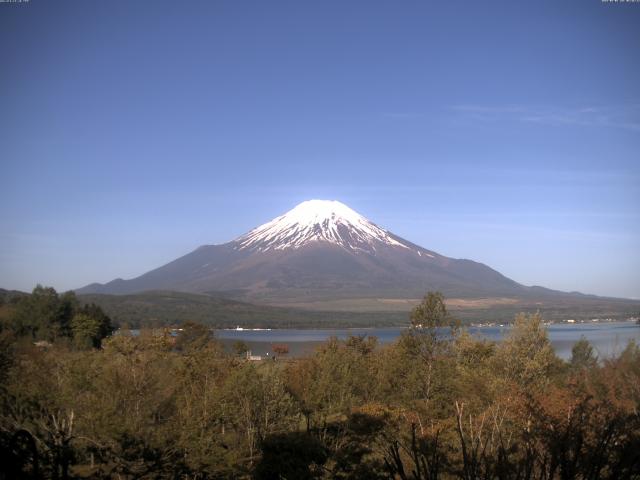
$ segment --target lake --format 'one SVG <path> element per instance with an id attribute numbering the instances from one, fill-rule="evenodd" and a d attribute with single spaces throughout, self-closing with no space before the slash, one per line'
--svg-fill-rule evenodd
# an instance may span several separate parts
<path id="1" fill-rule="evenodd" d="M 333 336 L 343 340 L 349 336 L 375 336 L 381 344 L 395 341 L 406 328 L 400 327 L 384 328 L 322 329 L 283 329 L 261 330 L 216 330 L 215 334 L 228 348 L 237 340 L 245 341 L 251 349 L 253 354 L 265 356 L 271 349 L 271 344 L 288 344 L 291 356 L 298 356 L 312 353 L 317 346 Z M 565 359 L 570 358 L 573 344 L 583 336 L 591 343 L 601 359 L 619 354 L 632 339 L 640 344 L 640 326 L 632 322 L 590 322 L 591 323 L 561 324 L 553 324 L 546 327 L 553 346 L 558 356 Z M 473 335 L 495 341 L 501 341 L 510 330 L 510 326 L 487 326 L 483 327 L 468 327 L 467 330 Z"/>

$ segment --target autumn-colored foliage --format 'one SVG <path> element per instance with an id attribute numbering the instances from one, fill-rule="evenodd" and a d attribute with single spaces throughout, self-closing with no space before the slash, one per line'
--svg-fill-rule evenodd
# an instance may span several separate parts
<path id="1" fill-rule="evenodd" d="M 289 346 L 285 344 L 273 344 L 272 347 L 273 352 L 278 356 L 280 356 L 285 355 L 289 353 Z"/>
<path id="2" fill-rule="evenodd" d="M 573 358 L 566 362 L 555 357 L 539 315 L 519 316 L 510 336 L 497 345 L 453 328 L 448 335 L 436 335 L 434 329 L 442 327 L 446 312 L 430 307 L 418 315 L 423 323 L 407 330 L 395 343 L 382 346 L 372 337 L 331 338 L 311 356 L 250 363 L 242 354 L 248 346 L 237 344 L 229 355 L 202 325 L 186 324 L 176 339 L 169 331 L 143 331 L 137 336 L 120 334 L 95 342 L 98 315 L 87 310 L 69 316 L 68 324 L 38 306 L 39 323 L 30 323 L 22 311 L 19 323 L 7 318 L 0 324 L 0 454 L 0 478 L 249 478 L 404 479 L 638 479 L 640 470 L 640 348 L 632 342 L 618 357 L 598 360 L 586 340 L 575 345 Z M 279 358 L 288 353 L 288 345 L 272 345 Z M 34 345 L 33 339 L 47 338 L 46 347 Z M 52 334 L 68 327 L 71 337 Z M 51 294 L 42 300 L 61 306 Z"/>

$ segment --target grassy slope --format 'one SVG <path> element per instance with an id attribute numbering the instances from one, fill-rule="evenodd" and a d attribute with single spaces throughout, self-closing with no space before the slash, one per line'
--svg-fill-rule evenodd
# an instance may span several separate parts
<path id="1" fill-rule="evenodd" d="M 534 311 L 538 310 L 547 315 L 550 320 L 557 320 L 571 318 L 579 319 L 604 318 L 612 317 L 620 319 L 635 315 L 640 311 L 640 301 L 635 300 L 589 296 L 581 296 L 564 295 L 560 296 L 544 296 L 528 298 L 508 298 L 504 297 L 486 298 L 447 298 L 446 302 L 449 310 L 464 319 L 480 319 L 498 315 L 502 320 L 505 315 L 511 316 L 522 311 Z M 309 310 L 321 310 L 363 312 L 409 312 L 421 299 L 391 298 L 354 298 L 348 299 L 329 300 L 322 302 L 293 302 L 277 305 L 286 308 Z"/>

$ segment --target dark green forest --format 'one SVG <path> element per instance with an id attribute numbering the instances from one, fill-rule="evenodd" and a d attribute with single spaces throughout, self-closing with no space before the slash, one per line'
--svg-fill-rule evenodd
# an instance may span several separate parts
<path id="1" fill-rule="evenodd" d="M 618 357 L 598 359 L 586 339 L 575 344 L 570 361 L 559 360 L 552 348 L 539 315 L 518 315 L 509 337 L 498 344 L 471 337 L 447 311 L 441 295 L 431 293 L 411 312 L 411 327 L 393 344 L 380 346 L 374 337 L 351 337 L 344 341 L 330 339 L 311 356 L 290 360 L 285 353 L 267 361 L 248 361 L 242 352 L 227 354 L 205 325 L 187 322 L 178 337 L 163 329 L 143 329 L 139 336 L 112 335 L 113 321 L 99 306 L 38 286 L 30 296 L 18 295 L 3 299 L 0 308 L 0 478 L 245 479 L 639 479 L 640 475 L 640 348 L 631 342 Z M 448 327 L 449 335 L 436 335 L 436 328 Z"/>
<path id="2" fill-rule="evenodd" d="M 318 328 L 405 325 L 407 321 L 407 312 L 356 312 L 314 311 L 291 308 L 257 305 L 219 296 L 167 291 L 152 291 L 129 295 L 108 295 L 96 294 L 78 296 L 81 301 L 98 305 L 116 322 L 133 328 L 174 326 L 190 320 L 217 328 L 233 328 L 239 325 L 258 328 Z"/>

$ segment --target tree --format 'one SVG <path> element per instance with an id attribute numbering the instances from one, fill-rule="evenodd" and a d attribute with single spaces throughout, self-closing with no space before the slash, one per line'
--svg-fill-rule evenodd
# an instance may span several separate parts
<path id="1" fill-rule="evenodd" d="M 71 321 L 71 329 L 73 340 L 76 346 L 83 348 L 99 348 L 103 339 L 110 335 L 113 331 L 110 319 L 102 310 L 99 306 L 93 304 L 89 305 L 85 305 L 81 308 L 77 310 Z"/>
<path id="2" fill-rule="evenodd" d="M 233 346 L 233 350 L 238 356 L 242 356 L 246 354 L 248 352 L 249 348 L 246 342 L 245 342 L 241 340 L 238 340 L 234 342 Z"/>
<path id="3" fill-rule="evenodd" d="M 293 399 L 286 390 L 280 370 L 277 365 L 269 364 L 259 367 L 250 362 L 239 362 L 226 379 L 222 395 L 222 402 L 233 407 L 228 410 L 226 419 L 240 436 L 240 440 L 251 463 L 257 451 L 259 441 L 267 435 L 289 428 L 299 420 L 294 417 L 295 409 Z"/>
<path id="4" fill-rule="evenodd" d="M 43 340 L 52 341 L 62 338 L 72 338 L 84 336 L 80 343 L 88 342 L 98 348 L 102 339 L 113 333 L 113 327 L 110 319 L 99 306 L 93 304 L 81 306 L 74 292 L 70 291 L 59 295 L 54 288 L 37 285 L 30 295 L 26 295 L 18 299 L 8 319 L 7 326 L 18 336 L 28 336 L 36 340 Z M 74 324 L 74 318 L 79 315 L 83 316 L 76 319 Z M 81 329 L 84 333 L 80 334 Z"/>
<path id="5" fill-rule="evenodd" d="M 495 396 L 496 385 L 494 380 L 495 374 L 494 357 L 496 350 L 496 344 L 485 339 L 472 336 L 464 330 L 455 340 L 453 353 L 456 357 L 455 366 L 456 370 L 450 381 L 455 385 L 456 396 L 460 403 L 464 402 L 467 408 L 482 410 L 487 403 L 492 401 Z"/>
<path id="6" fill-rule="evenodd" d="M 93 318 L 98 323 L 98 332 L 94 342 L 95 346 L 99 347 L 102 340 L 112 334 L 115 328 L 112 324 L 111 319 L 102 309 L 101 307 L 93 303 L 89 304 L 86 304 L 77 311 L 81 313 Z"/>
<path id="7" fill-rule="evenodd" d="M 347 339 L 345 343 L 346 347 L 355 351 L 363 355 L 367 355 L 371 353 L 376 348 L 378 341 L 378 337 L 374 336 L 367 335 L 359 336 L 350 335 Z"/>
<path id="8" fill-rule="evenodd" d="M 535 385 L 542 385 L 547 383 L 552 372 L 559 362 L 556 356 L 543 324 L 542 316 L 538 313 L 528 315 L 521 313 L 516 316 L 512 330 L 500 346 L 497 358 L 499 368 L 503 370 L 507 378 L 524 387 L 531 387 Z"/>
<path id="9" fill-rule="evenodd" d="M 98 347 L 100 343 L 100 321 L 94 317 L 90 316 L 85 313 L 77 313 L 73 318 L 71 324 L 73 335 L 73 340 L 76 345 L 81 348 L 85 348 Z"/>
<path id="10" fill-rule="evenodd" d="M 176 348 L 181 351 L 185 352 L 194 351 L 205 348 L 212 340 L 212 333 L 210 329 L 204 325 L 194 322 L 186 322 L 183 326 L 181 331 L 178 336 L 176 342 Z"/>
<path id="11" fill-rule="evenodd" d="M 20 298 L 9 322 L 12 330 L 19 336 L 30 336 L 34 339 L 52 341 L 60 337 L 71 337 L 71 321 L 78 303 L 74 293 L 68 292 L 60 296 L 54 288 L 37 285 L 33 290 L 31 295 Z"/>
<path id="12" fill-rule="evenodd" d="M 71 327 L 71 321 L 79 307 L 79 302 L 74 292 L 72 290 L 59 295 L 58 311 L 56 313 L 56 320 L 58 324 L 58 335 L 63 336 L 70 337 L 72 336 Z"/>
<path id="13" fill-rule="evenodd" d="M 569 363 L 572 369 L 577 370 L 589 369 L 596 366 L 598 361 L 597 356 L 594 352 L 593 348 L 587 339 L 583 336 L 581 336 L 580 340 L 573 345 L 572 350 L 572 356 Z"/>
<path id="14" fill-rule="evenodd" d="M 452 341 L 457 335 L 457 322 L 447 311 L 443 295 L 438 292 L 428 292 L 420 303 L 412 311 L 410 316 L 412 327 L 402 334 L 395 345 L 383 352 L 384 357 L 381 362 L 381 372 L 382 378 L 379 382 L 383 395 L 412 409 L 416 413 L 421 435 L 425 433 L 426 418 L 434 415 L 436 407 L 452 408 L 450 399 L 442 401 L 451 386 L 452 371 L 456 363 L 452 362 L 454 346 Z M 442 327 L 450 327 L 454 336 L 441 335 L 438 329 Z"/>
<path id="15" fill-rule="evenodd" d="M 411 323 L 414 328 L 424 328 L 431 329 L 448 326 L 453 327 L 457 326 L 457 323 L 452 316 L 448 313 L 442 293 L 438 292 L 427 292 L 422 301 L 412 311 L 410 317 Z"/>

